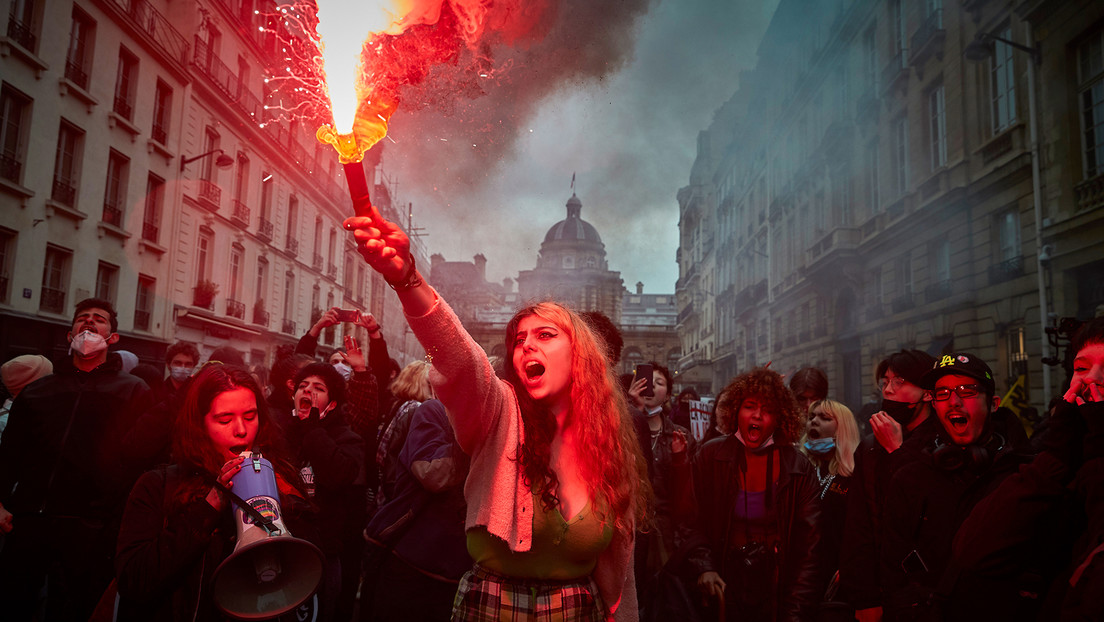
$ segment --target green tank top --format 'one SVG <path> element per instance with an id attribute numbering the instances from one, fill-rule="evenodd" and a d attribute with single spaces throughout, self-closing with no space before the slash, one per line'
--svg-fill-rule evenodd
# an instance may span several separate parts
<path id="1" fill-rule="evenodd" d="M 589 501 L 571 521 L 565 520 L 558 507 L 545 511 L 538 497 L 534 495 L 534 510 L 532 548 L 526 552 L 512 552 L 505 541 L 490 534 L 484 526 L 475 527 L 467 531 L 467 550 L 476 563 L 496 573 L 519 578 L 563 580 L 582 578 L 592 574 L 600 555 L 610 544 L 613 533 L 612 523 L 604 521 L 602 516 L 593 510 L 593 503 Z"/>

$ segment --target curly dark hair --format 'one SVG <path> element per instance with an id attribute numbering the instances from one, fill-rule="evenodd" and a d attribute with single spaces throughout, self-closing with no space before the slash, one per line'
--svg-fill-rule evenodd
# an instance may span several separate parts
<path id="1" fill-rule="evenodd" d="M 748 398 L 757 397 L 774 413 L 777 419 L 777 425 L 774 435 L 776 443 L 794 444 L 803 433 L 804 423 L 798 404 L 779 373 L 765 368 L 757 368 L 733 378 L 721 392 L 716 408 L 724 426 L 734 432 L 737 428 L 737 413 L 742 403 Z"/>

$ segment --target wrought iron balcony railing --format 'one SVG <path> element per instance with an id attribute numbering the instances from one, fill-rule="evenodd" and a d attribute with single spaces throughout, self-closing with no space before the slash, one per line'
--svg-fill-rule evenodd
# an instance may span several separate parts
<path id="1" fill-rule="evenodd" d="M 122 223 L 122 211 L 116 206 L 109 203 L 104 203 L 102 218 L 103 222 L 118 227 L 120 227 Z"/>
<path id="2" fill-rule="evenodd" d="M 43 287 L 41 289 L 40 309 L 46 311 L 57 313 L 63 313 L 65 309 L 65 300 L 66 294 L 65 290 Z"/>
<path id="3" fill-rule="evenodd" d="M 227 299 L 227 310 L 226 312 L 229 317 L 240 319 L 244 319 L 245 309 L 245 304 L 237 300 Z"/>

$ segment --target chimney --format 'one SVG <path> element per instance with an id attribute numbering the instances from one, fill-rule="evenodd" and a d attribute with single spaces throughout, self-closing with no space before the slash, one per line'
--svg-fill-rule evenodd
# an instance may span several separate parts
<path id="1" fill-rule="evenodd" d="M 505 277 L 502 282 L 502 285 L 506 293 L 511 293 L 513 290 L 514 281 L 509 277 Z"/>
<path id="2" fill-rule="evenodd" d="M 475 255 L 473 258 L 473 262 L 475 266 L 477 274 L 480 280 L 485 282 L 486 278 L 485 270 L 487 261 L 484 255 L 480 253 Z"/>
<path id="3" fill-rule="evenodd" d="M 435 272 L 439 265 L 445 262 L 445 259 L 442 254 L 438 253 L 433 253 L 430 258 L 431 262 L 431 271 Z"/>
<path id="4" fill-rule="evenodd" d="M 636 284 L 636 294 L 639 295 L 643 294 L 643 289 L 644 285 L 643 283 L 638 281 Z"/>

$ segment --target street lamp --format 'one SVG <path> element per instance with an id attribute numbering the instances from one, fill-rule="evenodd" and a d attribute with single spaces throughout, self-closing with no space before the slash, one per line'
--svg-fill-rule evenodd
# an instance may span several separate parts
<path id="1" fill-rule="evenodd" d="M 228 168 L 234 164 L 234 159 L 225 153 L 223 149 L 214 149 L 203 154 L 186 159 L 182 153 L 181 157 L 180 172 L 184 171 L 187 164 L 208 157 L 215 153 L 219 154 L 216 158 L 214 164 L 219 168 Z"/>
<path id="2" fill-rule="evenodd" d="M 1039 299 L 1041 350 L 1043 360 L 1049 358 L 1049 343 L 1045 333 L 1049 320 L 1044 272 L 1044 261 L 1050 260 L 1044 246 L 1042 230 L 1043 226 L 1040 162 L 1037 125 L 1035 73 L 1037 65 L 1041 64 L 1041 52 L 1038 48 L 1025 45 L 988 33 L 978 33 L 963 51 L 964 59 L 973 62 L 983 62 L 991 58 L 997 41 L 1016 49 L 1028 53 L 1033 61 L 1028 64 L 1028 94 L 1029 136 L 1031 153 L 1033 201 L 1037 257 L 1037 285 Z M 1043 376 L 1044 404 L 1051 398 L 1051 384 L 1050 365 L 1043 363 Z M 1027 39 L 1032 42 L 1033 36 L 1030 24 L 1027 24 Z"/>

